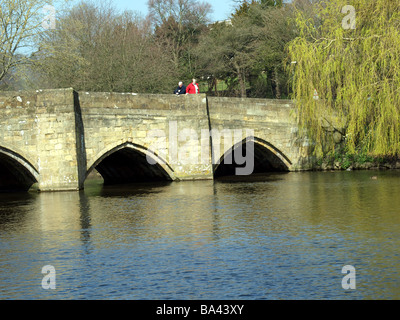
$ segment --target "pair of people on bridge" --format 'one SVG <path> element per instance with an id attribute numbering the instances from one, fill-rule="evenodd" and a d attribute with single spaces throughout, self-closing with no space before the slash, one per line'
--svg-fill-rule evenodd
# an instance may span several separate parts
<path id="1" fill-rule="evenodd" d="M 178 95 L 189 94 L 199 94 L 200 92 L 199 86 L 195 79 L 192 79 L 192 83 L 190 83 L 186 88 L 185 85 L 184 86 L 183 82 L 179 82 L 178 87 L 175 89 L 174 94 Z"/>

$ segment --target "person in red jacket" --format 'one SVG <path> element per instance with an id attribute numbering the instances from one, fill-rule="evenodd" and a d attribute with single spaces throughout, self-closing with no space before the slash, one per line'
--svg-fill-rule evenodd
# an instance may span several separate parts
<path id="1" fill-rule="evenodd" d="M 186 94 L 198 94 L 200 93 L 199 86 L 196 81 L 196 79 L 192 79 L 192 83 L 189 84 L 186 89 Z"/>

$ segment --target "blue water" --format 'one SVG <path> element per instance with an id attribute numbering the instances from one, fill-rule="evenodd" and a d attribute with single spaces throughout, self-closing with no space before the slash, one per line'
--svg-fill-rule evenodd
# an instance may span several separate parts
<path id="1" fill-rule="evenodd" d="M 400 293 L 400 211 L 400 172 L 372 172 L 313 173 L 293 173 L 254 178 L 250 181 L 207 181 L 104 187 L 97 181 L 87 182 L 85 191 L 66 193 L 31 193 L 16 195 L 0 195 L 0 299 L 159 299 L 208 300 L 315 299 L 400 299 Z M 342 267 L 350 264 L 356 268 L 356 290 L 342 289 Z M 42 289 L 42 266 L 53 265 L 56 271 L 56 290 Z M 377 180 L 372 180 L 371 175 L 379 176 Z"/>

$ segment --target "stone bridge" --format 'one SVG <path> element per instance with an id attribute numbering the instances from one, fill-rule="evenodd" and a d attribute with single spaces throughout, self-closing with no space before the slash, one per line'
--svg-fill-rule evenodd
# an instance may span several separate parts
<path id="1" fill-rule="evenodd" d="M 57 89 L 20 92 L 0 92 L 0 191 L 18 191 L 27 190 L 36 182 L 40 191 L 62 191 L 82 189 L 87 176 L 95 169 L 103 176 L 105 184 L 129 183 L 139 181 L 171 180 L 178 181 L 204 179 L 213 179 L 219 176 L 233 174 L 241 162 L 235 163 L 237 154 L 252 157 L 254 173 L 270 171 L 294 171 L 308 169 L 307 146 L 298 137 L 298 129 L 293 114 L 294 109 L 291 101 L 283 100 L 248 99 L 207 97 L 203 95 L 189 95 L 185 96 L 137 94 L 76 92 L 72 89 Z"/>

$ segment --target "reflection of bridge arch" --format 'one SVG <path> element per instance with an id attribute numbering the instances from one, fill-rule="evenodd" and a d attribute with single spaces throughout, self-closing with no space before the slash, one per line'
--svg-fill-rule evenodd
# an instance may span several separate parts
<path id="1" fill-rule="evenodd" d="M 39 181 L 39 174 L 36 168 L 27 160 L 18 153 L 4 147 L 0 147 L 0 191 L 4 192 L 13 191 L 28 191 L 33 184 Z"/>
<path id="2" fill-rule="evenodd" d="M 256 137 L 248 137 L 237 143 L 222 155 L 214 167 L 214 177 L 226 176 L 227 175 L 235 175 L 235 168 L 239 166 L 235 164 L 234 151 L 242 152 L 243 156 L 247 156 L 254 157 L 254 173 L 279 172 L 288 172 L 292 164 L 289 158 L 285 156 L 282 152 L 270 143 Z M 254 143 L 254 154 L 247 154 L 248 151 L 246 147 L 246 141 Z M 224 161 L 226 158 L 233 159 L 232 164 L 225 164 Z"/>
<path id="3" fill-rule="evenodd" d="M 114 184 L 138 182 L 157 181 L 166 181 L 176 180 L 174 170 L 168 165 L 166 161 L 147 148 L 127 141 L 126 143 L 110 146 L 99 153 L 92 164 L 89 164 L 89 168 L 86 177 L 95 169 L 102 175 L 105 184 Z M 147 157 L 153 160 L 155 164 L 153 165 L 148 162 Z"/>

